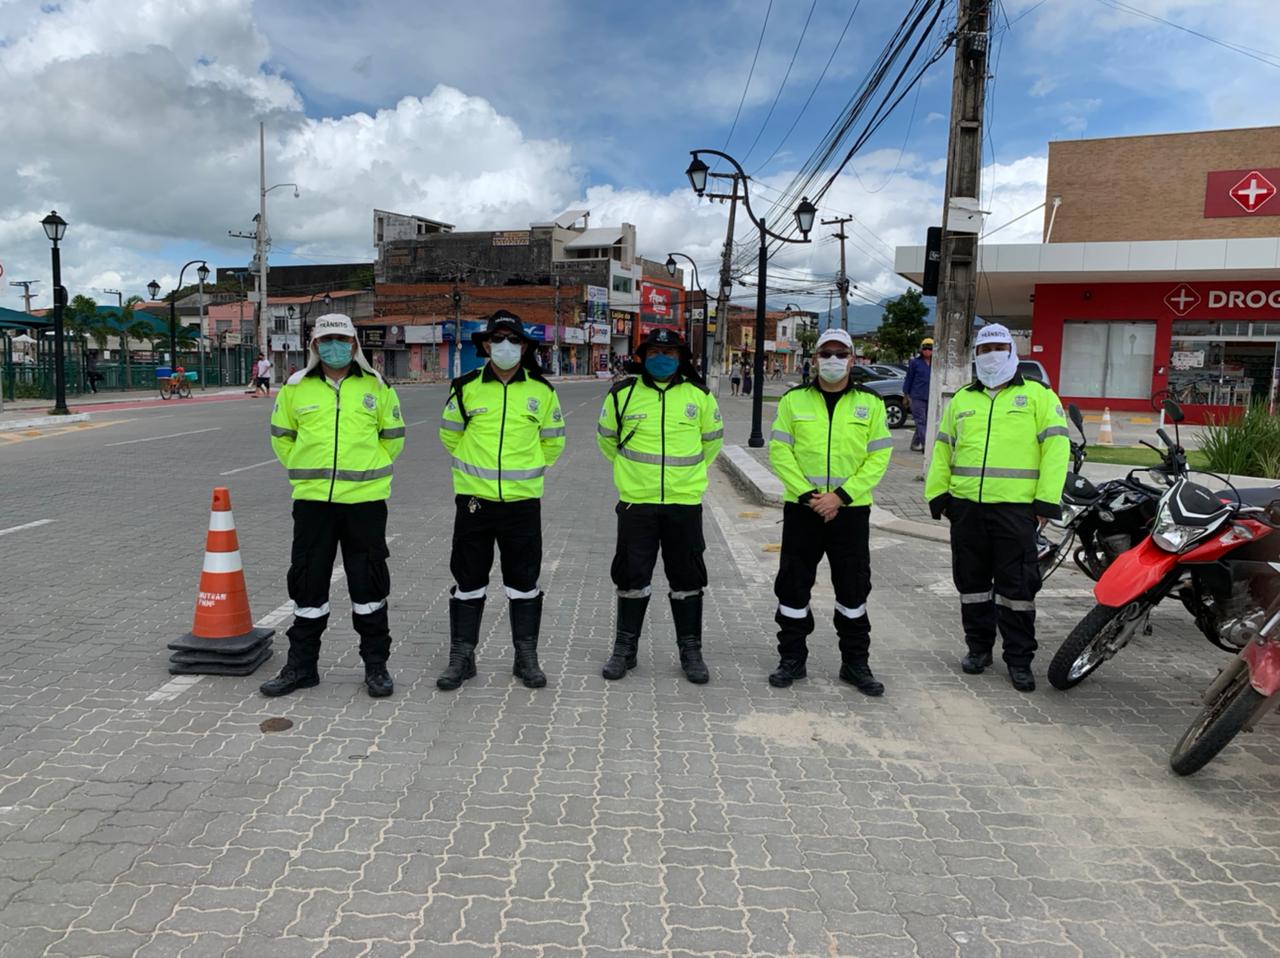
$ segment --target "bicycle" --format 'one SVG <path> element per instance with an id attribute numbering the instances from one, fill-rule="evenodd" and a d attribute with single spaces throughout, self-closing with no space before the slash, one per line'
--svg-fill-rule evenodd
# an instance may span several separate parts
<path id="1" fill-rule="evenodd" d="M 175 395 L 181 398 L 191 398 L 192 394 L 191 386 L 184 373 L 179 371 L 169 377 L 160 379 L 159 388 L 160 398 L 166 401 Z"/>
<path id="2" fill-rule="evenodd" d="M 1153 411 L 1160 411 L 1165 400 L 1170 399 L 1182 405 L 1195 404 L 1209 404 L 1212 398 L 1209 386 L 1215 385 L 1216 380 L 1204 379 L 1190 381 L 1180 386 L 1176 386 L 1160 390 L 1153 394 L 1150 401 Z"/>

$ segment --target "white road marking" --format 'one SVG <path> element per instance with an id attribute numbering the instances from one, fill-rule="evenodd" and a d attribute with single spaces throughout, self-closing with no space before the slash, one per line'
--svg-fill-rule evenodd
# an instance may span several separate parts
<path id="1" fill-rule="evenodd" d="M 106 447 L 117 446 L 169 439 L 221 430 L 223 427 L 209 427 L 209 428 L 161 436 L 150 437 L 106 444 Z"/>
<path id="2" fill-rule="evenodd" d="M 202 676 L 198 675 L 182 675 L 176 677 L 146 697 L 145 701 L 167 701 L 175 698 L 184 691 L 199 682 Z"/>
<path id="3" fill-rule="evenodd" d="M 277 462 L 277 458 L 272 458 L 255 464 L 226 471 L 219 473 L 220 476 L 227 476 L 254 469 L 266 465 Z"/>
<path id="4" fill-rule="evenodd" d="M 52 519 L 41 519 L 5 529 L 0 530 L 0 536 L 6 535 L 10 533 L 16 532 L 49 524 L 56 521 Z"/>

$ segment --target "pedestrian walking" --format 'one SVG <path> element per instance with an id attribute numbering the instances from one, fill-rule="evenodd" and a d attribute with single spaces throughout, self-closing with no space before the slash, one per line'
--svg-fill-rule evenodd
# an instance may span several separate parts
<path id="1" fill-rule="evenodd" d="M 782 376 L 782 365 L 781 361 L 775 360 L 773 366 L 772 379 L 775 381 L 781 380 Z"/>
<path id="2" fill-rule="evenodd" d="M 708 483 L 708 469 L 723 444 L 723 424 L 718 405 L 693 366 L 690 352 L 675 330 L 659 329 L 652 331 L 637 351 L 643 371 L 613 387 L 603 403 L 597 430 L 598 447 L 611 463 L 620 501 L 617 505 L 617 542 L 611 572 L 617 595 L 615 638 L 611 654 L 601 673 L 608 680 L 620 679 L 637 664 L 638 643 L 651 593 L 652 574 L 661 548 L 681 666 L 688 681 L 700 685 L 710 679 L 702 654 L 703 591 L 707 584 L 701 502 Z"/>
<path id="3" fill-rule="evenodd" d="M 1047 386 L 1019 375 L 1016 349 L 1006 326 L 992 323 L 979 330 L 975 343 L 976 381 L 957 392 L 944 412 L 934 444 L 924 492 L 934 519 L 950 518 L 953 581 L 960 595 L 962 621 L 968 652 L 960 662 L 965 673 L 978 674 L 991 664 L 997 627 L 1003 639 L 1003 656 L 1013 686 L 1020 691 L 1033 692 L 1036 683 L 1030 667 L 1036 648 L 1034 598 L 1041 585 L 1035 535 L 1047 520 L 1058 517 L 1069 458 L 1069 433 L 1059 397 Z"/>
<path id="4" fill-rule="evenodd" d="M 869 668 L 870 624 L 865 604 L 871 588 L 869 530 L 872 493 L 886 471 L 893 446 L 881 397 L 850 379 L 854 345 L 847 331 L 830 328 L 818 338 L 818 376 L 813 386 L 796 386 L 781 397 L 769 444 L 769 461 L 785 488 L 781 554 L 776 583 L 779 664 L 768 680 L 779 689 L 807 676 L 808 638 L 816 626 L 809 600 L 820 560 L 827 556 L 835 598 L 834 621 L 841 658 L 839 678 L 871 696 L 883 695 L 884 687 Z"/>
<path id="5" fill-rule="evenodd" d="M 513 674 L 528 688 L 542 688 L 548 683 L 537 656 L 544 597 L 539 587 L 542 553 L 541 501 L 545 473 L 563 453 L 566 428 L 556 392 L 540 371 L 536 350 L 518 315 L 501 308 L 489 317 L 485 329 L 472 335 L 477 354 L 488 359 L 482 367 L 454 380 L 440 420 L 439 437 L 451 457 L 455 510 L 450 569 L 454 578 L 449 605 L 450 640 L 448 665 L 437 681 L 437 688 L 451 691 L 476 674 L 475 656 L 495 550 L 499 550 L 503 585 L 507 598 L 514 650 Z"/>
<path id="6" fill-rule="evenodd" d="M 373 698 L 391 695 L 394 685 L 387 668 L 391 643 L 387 602 L 390 591 L 386 522 L 394 461 L 404 448 L 405 428 L 397 395 L 365 359 L 349 316 L 328 313 L 316 319 L 307 366 L 289 379 L 277 395 L 270 427 L 272 445 L 293 486 L 293 537 L 287 590 L 295 605 L 286 664 L 279 675 L 260 686 L 264 695 L 277 696 L 317 685 L 320 642 L 330 616 L 329 593 L 334 561 L 340 546 L 352 607 L 352 624 L 359 637 L 367 691 Z"/>
<path id="7" fill-rule="evenodd" d="M 97 356 L 96 351 L 90 350 L 85 353 L 85 378 L 88 389 L 94 394 L 98 393 L 97 382 L 102 378 L 97 369 Z"/>
<path id="8" fill-rule="evenodd" d="M 809 358 L 805 358 L 802 365 L 802 374 L 801 385 L 806 386 L 810 384 L 811 366 Z"/>
<path id="9" fill-rule="evenodd" d="M 255 396 L 270 396 L 270 373 L 273 363 L 260 351 L 256 359 L 253 372 L 254 376 Z M 372 367 L 369 372 L 373 372 Z"/>
<path id="10" fill-rule="evenodd" d="M 905 408 L 913 415 L 915 430 L 910 450 L 923 452 L 925 447 L 930 391 L 931 362 L 934 342 L 932 338 L 925 338 L 921 343 L 919 353 L 908 365 L 903 387 Z"/>
<path id="11" fill-rule="evenodd" d="M 739 395 L 742 378 L 742 372 L 744 365 L 735 360 L 732 363 L 730 376 L 731 388 L 731 396 L 735 396 Z"/>
<path id="12" fill-rule="evenodd" d="M 753 370 L 750 363 L 744 361 L 742 375 L 742 395 L 747 396 L 751 396 L 753 385 Z"/>

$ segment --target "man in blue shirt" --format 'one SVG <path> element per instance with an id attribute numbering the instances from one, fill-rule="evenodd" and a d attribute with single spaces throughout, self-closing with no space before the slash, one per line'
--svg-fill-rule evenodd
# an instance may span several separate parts
<path id="1" fill-rule="evenodd" d="M 924 452 L 927 425 L 930 388 L 931 362 L 934 342 L 932 338 L 925 338 L 921 343 L 919 355 L 912 359 L 909 363 L 903 386 L 905 407 L 911 412 L 916 426 L 910 450 Z"/>

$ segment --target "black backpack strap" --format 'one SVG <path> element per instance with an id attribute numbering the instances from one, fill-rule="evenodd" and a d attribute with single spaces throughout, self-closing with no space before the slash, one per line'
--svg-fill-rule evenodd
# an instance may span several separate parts
<path id="1" fill-rule="evenodd" d="M 619 438 L 616 443 L 618 449 L 623 449 L 634 435 L 639 426 L 635 427 L 625 437 L 621 437 L 623 426 L 623 417 L 634 393 L 638 380 L 633 380 L 628 391 L 627 399 L 619 410 L 618 394 L 619 390 L 613 390 L 611 394 L 614 406 Z"/>
<path id="2" fill-rule="evenodd" d="M 451 391 L 448 399 L 456 400 L 457 406 L 465 428 L 469 421 L 465 403 L 463 396 L 463 386 L 466 380 L 465 376 L 451 381 Z"/>

